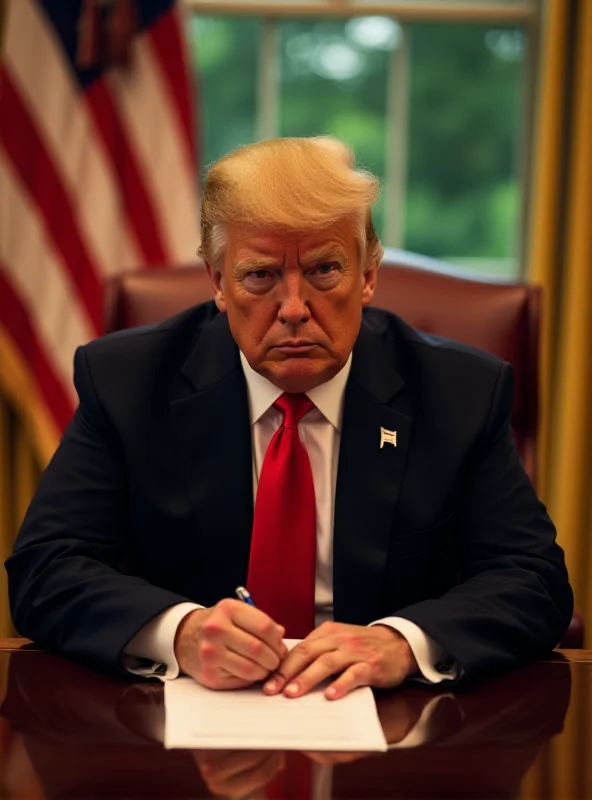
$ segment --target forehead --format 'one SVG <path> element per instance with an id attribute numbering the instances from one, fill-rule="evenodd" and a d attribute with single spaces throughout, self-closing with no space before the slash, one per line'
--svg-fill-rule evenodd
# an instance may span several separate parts
<path id="1" fill-rule="evenodd" d="M 358 239 L 355 221 L 348 219 L 336 222 L 322 229 L 310 231 L 284 231 L 266 227 L 229 225 L 227 231 L 227 250 L 234 263 L 250 256 L 272 257 L 291 251 L 297 251 L 300 258 L 312 253 L 341 249 L 347 257 L 355 257 Z"/>

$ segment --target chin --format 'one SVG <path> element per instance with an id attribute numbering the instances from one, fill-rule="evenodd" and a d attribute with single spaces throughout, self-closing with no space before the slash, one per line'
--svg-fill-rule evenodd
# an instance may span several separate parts
<path id="1" fill-rule="evenodd" d="M 339 371 L 340 367 L 316 364 L 300 364 L 283 362 L 281 366 L 276 364 L 265 376 L 279 388 L 288 393 L 304 393 L 328 381 Z"/>

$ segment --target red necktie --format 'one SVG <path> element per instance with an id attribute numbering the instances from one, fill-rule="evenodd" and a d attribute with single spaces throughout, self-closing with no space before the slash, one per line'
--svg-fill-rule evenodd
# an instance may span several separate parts
<path id="1" fill-rule="evenodd" d="M 300 752 L 285 752 L 286 762 L 284 769 L 265 786 L 265 794 L 268 800 L 308 800 L 312 797 L 313 765 L 309 758 Z"/>
<path id="2" fill-rule="evenodd" d="M 259 480 L 255 508 L 247 585 L 257 607 L 264 611 L 286 628 L 286 638 L 305 638 L 314 627 L 315 608 L 316 518 L 314 487 L 309 457 L 298 435 L 298 423 L 315 405 L 303 394 L 283 394 L 273 405 L 284 414 L 283 423 L 274 435 L 266 451 Z"/>

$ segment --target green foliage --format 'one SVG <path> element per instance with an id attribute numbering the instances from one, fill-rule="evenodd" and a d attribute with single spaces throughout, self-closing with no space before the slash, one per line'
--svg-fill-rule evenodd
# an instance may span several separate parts
<path id="1" fill-rule="evenodd" d="M 255 122 L 258 47 L 261 25 L 259 20 L 214 18 L 201 18 L 193 15 L 189 23 L 189 40 L 190 52 L 198 95 L 196 106 L 196 128 L 200 140 L 198 145 L 201 158 L 202 169 L 229 151 L 241 145 L 254 141 L 256 133 Z"/>
<path id="2" fill-rule="evenodd" d="M 515 260 L 519 202 L 516 172 L 523 100 L 523 33 L 515 29 L 495 29 L 477 25 L 417 24 L 403 30 L 393 19 L 367 18 L 360 20 L 303 20 L 279 22 L 277 75 L 280 82 L 279 135 L 333 134 L 353 146 L 358 163 L 384 179 L 389 131 L 398 126 L 387 126 L 388 69 L 392 54 L 404 35 L 409 39 L 410 57 L 407 187 L 404 242 L 402 246 L 435 257 L 484 260 L 492 270 L 491 260 L 499 259 L 498 271 L 516 271 Z M 236 146 L 253 141 L 256 135 L 257 77 L 261 20 L 240 18 L 191 17 L 189 39 L 200 96 L 201 153 L 204 166 Z M 385 202 L 383 197 L 374 212 L 378 231 L 385 231 Z"/>

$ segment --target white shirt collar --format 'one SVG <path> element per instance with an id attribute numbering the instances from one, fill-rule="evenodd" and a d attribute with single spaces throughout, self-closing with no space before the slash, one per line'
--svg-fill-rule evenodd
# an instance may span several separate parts
<path id="1" fill-rule="evenodd" d="M 343 368 L 330 380 L 314 388 L 306 393 L 321 413 L 337 430 L 341 429 L 342 416 L 345 388 L 351 368 L 352 358 L 351 353 Z M 241 350 L 240 357 L 246 381 L 247 387 L 251 425 L 255 424 L 268 410 L 283 392 L 276 386 L 252 368 Z"/>

